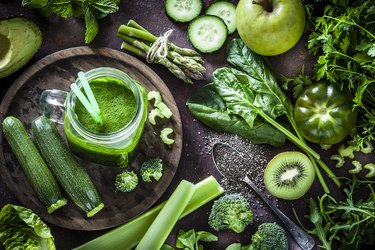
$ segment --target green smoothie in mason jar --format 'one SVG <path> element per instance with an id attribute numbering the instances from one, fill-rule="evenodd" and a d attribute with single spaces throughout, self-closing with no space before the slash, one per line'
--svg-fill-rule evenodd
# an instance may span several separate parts
<path id="1" fill-rule="evenodd" d="M 133 93 L 130 88 L 125 85 L 121 80 L 111 77 L 104 77 L 91 80 L 89 84 L 98 104 L 100 108 L 103 119 L 103 123 L 98 125 L 80 101 L 76 101 L 75 112 L 80 123 L 91 132 L 98 133 L 114 133 L 129 124 L 134 117 L 136 113 L 137 104 Z"/>
<path id="2" fill-rule="evenodd" d="M 103 120 L 102 124 L 97 123 L 75 95 L 71 91 L 67 97 L 67 102 L 64 120 L 64 129 L 70 147 L 74 153 L 81 157 L 94 162 L 106 165 L 122 167 L 127 166 L 130 157 L 134 152 L 140 140 L 146 119 L 147 113 L 147 96 L 145 88 L 140 84 L 123 72 L 119 70 L 111 68 L 98 68 L 88 72 L 85 74 L 100 109 Z M 80 83 L 78 79 L 76 83 L 80 88 Z"/>

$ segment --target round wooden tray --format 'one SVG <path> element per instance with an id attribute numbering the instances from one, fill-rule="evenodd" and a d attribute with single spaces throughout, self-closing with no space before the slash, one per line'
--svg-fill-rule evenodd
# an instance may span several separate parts
<path id="1" fill-rule="evenodd" d="M 162 94 L 163 100 L 174 114 L 170 120 L 165 120 L 158 126 L 153 127 L 147 122 L 135 159 L 128 168 L 139 173 L 139 168 L 142 162 L 152 157 L 160 157 L 163 161 L 163 177 L 157 182 L 145 183 L 140 179 L 138 187 L 134 190 L 128 193 L 115 192 L 114 183 L 115 176 L 122 171 L 121 169 L 99 165 L 78 159 L 81 164 L 87 171 L 95 185 L 105 205 L 104 209 L 92 218 L 86 218 L 84 213 L 68 198 L 68 205 L 48 215 L 46 208 L 38 199 L 30 185 L 10 147 L 2 135 L 0 139 L 1 144 L 0 151 L 0 173 L 3 180 L 21 203 L 35 212 L 47 221 L 65 228 L 81 230 L 96 230 L 108 228 L 118 225 L 140 214 L 148 209 L 160 198 L 171 182 L 179 164 L 182 147 L 182 126 L 179 112 L 174 99 L 169 90 L 159 76 L 147 66 L 135 58 L 116 50 L 105 48 L 94 49 L 87 47 L 78 47 L 59 51 L 40 60 L 23 73 L 10 88 L 3 100 L 0 107 L 0 121 L 2 122 L 6 116 L 12 115 L 20 119 L 31 134 L 30 126 L 32 121 L 42 114 L 39 105 L 39 96 L 44 89 L 57 89 L 68 90 L 70 85 L 75 79 L 79 71 L 86 71 L 98 67 L 113 67 L 122 70 L 143 84 L 149 90 L 157 90 Z M 175 143 L 170 147 L 164 145 L 159 136 L 160 130 L 167 126 L 173 128 Z M 62 126 L 58 126 L 61 135 L 65 138 Z"/>

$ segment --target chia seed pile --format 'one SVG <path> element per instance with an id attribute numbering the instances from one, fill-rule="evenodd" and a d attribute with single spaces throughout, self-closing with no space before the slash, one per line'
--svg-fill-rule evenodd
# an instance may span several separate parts
<path id="1" fill-rule="evenodd" d="M 200 154 L 204 157 L 212 157 L 219 171 L 223 176 L 221 184 L 227 194 L 234 193 L 240 193 L 249 200 L 252 209 L 254 214 L 254 220 L 258 222 L 269 221 L 270 217 L 274 216 L 270 209 L 263 201 L 247 184 L 242 181 L 247 174 L 249 178 L 258 188 L 269 199 L 278 207 L 278 200 L 270 195 L 264 186 L 263 177 L 264 171 L 268 161 L 265 155 L 267 154 L 268 150 L 267 146 L 253 144 L 248 140 L 236 135 L 215 132 L 209 129 L 205 128 L 204 132 L 198 132 L 204 140 L 204 146 L 199 145 L 201 150 Z M 219 142 L 229 145 L 230 147 L 220 144 L 214 145 Z"/>

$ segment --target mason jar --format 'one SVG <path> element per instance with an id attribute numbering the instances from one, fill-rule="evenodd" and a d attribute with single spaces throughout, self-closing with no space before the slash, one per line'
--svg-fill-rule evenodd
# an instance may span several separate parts
<path id="1" fill-rule="evenodd" d="M 79 120 L 75 112 L 77 98 L 73 91 L 68 92 L 53 89 L 43 91 L 40 100 L 41 107 L 44 114 L 52 120 L 58 123 L 63 123 L 64 130 L 69 146 L 73 153 L 82 158 L 93 162 L 105 165 L 121 167 L 127 166 L 130 158 L 134 153 L 141 138 L 147 115 L 147 105 L 148 105 L 146 89 L 138 82 L 131 78 L 124 72 L 115 68 L 105 67 L 99 67 L 91 70 L 85 73 L 86 78 L 89 82 L 94 79 L 111 77 L 121 81 L 130 89 L 135 98 L 136 104 L 135 113 L 132 119 L 123 127 L 117 131 L 109 133 L 99 133 L 88 130 Z M 83 88 L 80 81 L 77 77 L 76 83 L 79 88 Z"/>

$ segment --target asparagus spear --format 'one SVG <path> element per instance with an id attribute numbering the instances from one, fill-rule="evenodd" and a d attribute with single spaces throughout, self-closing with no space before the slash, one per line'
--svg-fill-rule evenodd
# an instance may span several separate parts
<path id="1" fill-rule="evenodd" d="M 169 41 L 168 45 L 171 50 L 176 52 L 180 54 L 180 55 L 191 56 L 193 57 L 196 56 L 200 58 L 201 58 L 199 53 L 196 51 L 191 49 L 178 47 L 174 44 L 170 42 Z M 135 28 L 139 30 L 141 30 L 148 33 L 148 34 L 152 36 L 152 41 L 148 40 L 151 42 L 155 42 L 157 39 L 158 38 L 153 35 L 146 29 L 135 21 L 134 20 L 130 20 L 127 25 L 127 26 Z"/>
<path id="2" fill-rule="evenodd" d="M 187 83 L 191 83 L 195 80 L 202 80 L 207 69 L 203 66 L 204 61 L 196 51 L 185 48 L 181 48 L 170 42 L 167 42 L 168 49 L 167 57 L 163 57 L 156 55 L 153 61 L 164 66 L 177 77 Z M 157 41 L 158 37 L 155 36 L 133 20 L 129 20 L 128 25 L 122 25 L 119 27 L 117 36 L 123 39 L 121 49 L 131 52 L 143 58 L 147 58 L 147 55 L 151 49 L 153 43 Z"/>
<path id="3" fill-rule="evenodd" d="M 121 47 L 122 49 L 126 49 L 146 59 L 146 55 L 150 49 L 150 46 L 149 46 L 143 42 L 142 42 L 131 37 L 120 34 L 119 37 L 123 38 L 124 41 Z M 175 64 L 172 62 L 167 58 L 163 58 L 156 56 L 155 61 L 154 59 L 155 62 L 164 66 L 172 73 L 177 77 L 184 81 L 184 82 L 192 84 L 193 83 L 191 79 Z"/>

